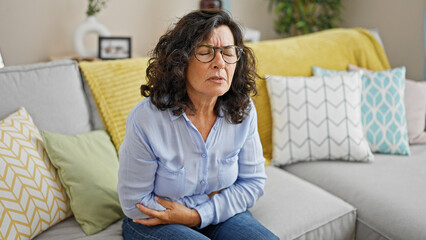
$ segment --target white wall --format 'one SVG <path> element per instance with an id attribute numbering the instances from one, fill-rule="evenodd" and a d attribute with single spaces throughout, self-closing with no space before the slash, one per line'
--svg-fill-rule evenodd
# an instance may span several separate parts
<path id="1" fill-rule="evenodd" d="M 275 33 L 274 28 L 274 20 L 273 13 L 268 10 L 269 0 L 232 0 L 231 4 L 232 6 L 232 14 L 235 19 L 241 24 L 247 27 L 260 30 L 261 32 L 261 40 L 263 40 L 279 38 L 280 36 Z"/>
<path id="2" fill-rule="evenodd" d="M 379 30 L 391 67 L 406 66 L 407 70 L 407 78 L 418 80 L 422 80 L 423 76 L 424 56 L 424 50 L 422 34 L 423 34 L 423 13 L 426 0 L 343 0 L 344 10 L 342 14 L 343 21 L 341 26 L 346 27 L 355 27 L 376 28 Z"/>
<path id="3" fill-rule="evenodd" d="M 52 56 L 68 55 L 73 53 L 72 38 L 74 30 L 85 20 L 85 12 L 87 8 L 87 0 L 0 0 L 0 48 L 6 65 L 12 65 L 32 63 L 42 61 L 47 61 Z M 134 56 L 146 56 L 169 26 L 186 13 L 199 8 L 199 0 L 109 0 L 106 8 L 97 15 L 97 20 L 106 26 L 114 36 L 132 36 L 132 51 Z M 235 0 L 230 3 L 234 18 L 246 27 L 262 29 L 262 39 L 266 39 L 276 37 L 272 27 L 273 23 L 267 8 L 270 0 Z M 97 45 L 97 35 L 89 34 L 85 41 L 88 47 L 95 49 Z"/>
<path id="4" fill-rule="evenodd" d="M 0 0 L 0 48 L 6 65 L 25 64 L 48 60 L 50 56 L 66 55 L 73 53 L 72 38 L 73 32 L 85 19 L 87 0 Z M 416 80 L 421 80 L 423 75 L 424 53 L 422 36 L 423 30 L 422 19 L 425 0 L 342 0 L 345 9 L 342 14 L 343 21 L 340 26 L 352 27 L 379 28 L 391 66 L 395 67 L 403 65 L 407 66 L 407 77 Z M 97 17 L 98 21 L 107 26 L 112 34 L 118 36 L 132 36 L 132 55 L 141 56 L 146 56 L 155 45 L 158 39 L 174 21 L 186 13 L 199 7 L 199 0 L 109 0 L 108 5 Z M 229 0 L 234 18 L 244 26 L 259 29 L 263 40 L 279 37 L 273 30 L 273 17 L 268 8 L 269 0 Z M 97 36 L 93 34 L 86 38 L 86 43 L 94 49 L 97 44 Z"/>

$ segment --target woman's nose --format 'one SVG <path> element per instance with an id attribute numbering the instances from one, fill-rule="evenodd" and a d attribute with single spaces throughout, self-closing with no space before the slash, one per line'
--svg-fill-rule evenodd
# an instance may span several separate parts
<path id="1" fill-rule="evenodd" d="M 220 68 L 220 69 L 225 67 L 226 66 L 226 62 L 224 60 L 222 55 L 222 51 L 217 51 L 215 56 L 212 62 L 214 68 Z"/>

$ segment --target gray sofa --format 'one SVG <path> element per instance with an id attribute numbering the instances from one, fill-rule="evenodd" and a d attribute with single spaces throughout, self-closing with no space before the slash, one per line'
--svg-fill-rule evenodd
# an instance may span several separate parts
<path id="1" fill-rule="evenodd" d="M 7 67 L 0 70 L 0 119 L 5 118 L 22 106 L 26 108 L 39 129 L 70 135 L 85 133 L 103 126 L 89 90 L 82 79 L 76 62 L 68 60 L 35 64 L 31 65 Z M 353 239 L 355 235 L 356 217 L 356 212 L 355 208 L 339 198 L 281 169 L 268 166 L 267 171 L 268 178 L 264 195 L 251 211 L 254 215 L 258 219 L 282 239 Z M 102 232 L 87 237 L 73 217 L 72 217 L 50 228 L 36 237 L 36 239 L 121 239 L 121 221 L 116 222 Z"/>
<path id="2" fill-rule="evenodd" d="M 265 188 L 265 194 L 250 211 L 256 218 L 282 239 L 342 240 L 351 239 L 426 239 L 426 165 L 426 145 L 411 146 L 412 155 L 408 157 L 375 154 L 376 161 L 369 163 L 356 163 L 329 161 L 310 162 L 293 164 L 282 169 L 271 166 L 266 167 L 268 179 Z M 103 127 L 99 123 L 99 117 L 91 95 L 81 78 L 77 63 L 70 60 L 59 61 L 22 66 L 8 67 L 0 70 L 0 120 L 23 106 L 30 113 L 39 129 L 72 135 L 91 131 Z M 37 236 L 36 239 L 121 239 L 121 221 L 116 222 L 97 234 L 86 236 L 74 218 L 70 217 Z"/>

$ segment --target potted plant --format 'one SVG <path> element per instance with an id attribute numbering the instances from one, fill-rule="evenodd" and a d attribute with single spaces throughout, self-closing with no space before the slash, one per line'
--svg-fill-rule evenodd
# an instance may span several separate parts
<path id="1" fill-rule="evenodd" d="M 340 14 L 342 6 L 341 4 L 341 0 L 270 0 L 269 6 L 270 11 L 273 10 L 277 17 L 275 21 L 275 29 L 278 34 L 287 34 L 293 36 L 319 31 L 325 29 L 337 27 L 336 21 L 341 21 Z"/>
<path id="2" fill-rule="evenodd" d="M 88 0 L 88 8 L 86 12 L 86 14 L 89 18 L 89 16 L 93 16 L 100 12 L 102 8 L 105 8 L 107 0 Z"/>

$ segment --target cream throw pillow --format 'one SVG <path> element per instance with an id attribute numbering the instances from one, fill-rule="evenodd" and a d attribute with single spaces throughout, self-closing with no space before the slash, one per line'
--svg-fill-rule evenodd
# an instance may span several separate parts
<path id="1" fill-rule="evenodd" d="M 69 202 L 64 189 L 61 184 L 55 169 L 51 164 L 44 149 L 41 136 L 31 117 L 23 107 L 0 122 L 0 235 L 0 239 L 31 239 L 51 226 L 57 223 L 71 215 Z"/>

